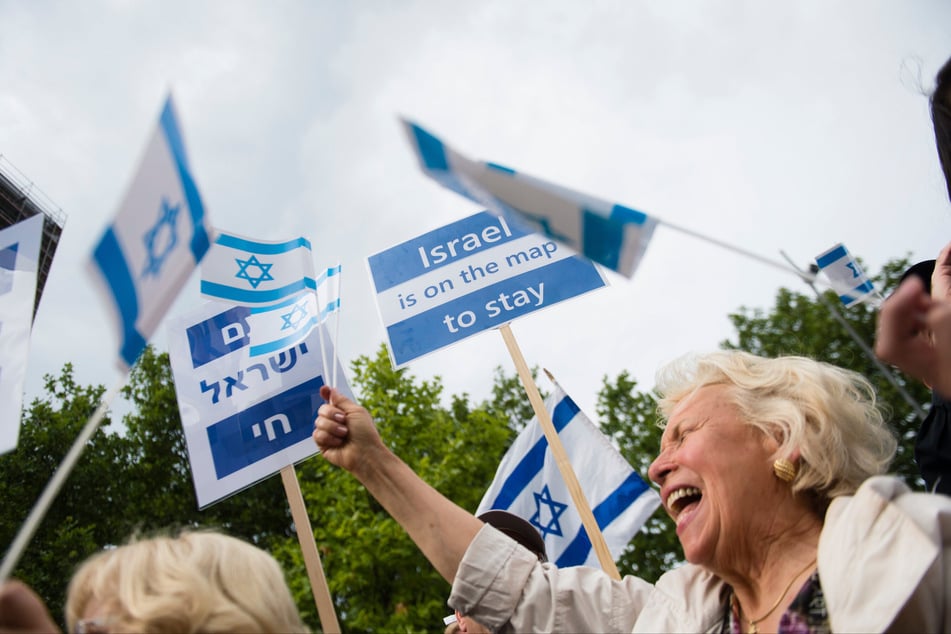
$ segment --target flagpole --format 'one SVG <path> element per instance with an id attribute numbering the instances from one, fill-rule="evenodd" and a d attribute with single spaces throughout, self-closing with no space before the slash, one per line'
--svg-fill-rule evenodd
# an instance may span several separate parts
<path id="1" fill-rule="evenodd" d="M 832 303 L 828 301 L 805 275 L 801 270 L 800 275 L 805 283 L 810 286 L 818 299 L 861 349 L 865 354 L 876 366 L 889 382 L 901 395 L 911 407 L 920 420 L 924 421 L 926 416 L 918 402 L 914 400 L 899 382 L 892 372 L 881 362 L 870 347 L 865 343 L 854 329 Z M 784 251 L 780 250 L 780 252 L 790 265 L 798 270 L 793 261 Z"/>
<path id="2" fill-rule="evenodd" d="M 293 464 L 281 468 L 281 475 L 304 560 L 316 605 L 322 632 L 337 634 L 341 632 L 317 548 L 311 523 L 307 513 L 300 485 Z"/>
<path id="3" fill-rule="evenodd" d="M 335 312 L 335 322 L 334 326 L 335 330 L 333 338 L 333 350 L 332 373 L 332 387 L 337 387 L 337 348 L 339 336 L 340 314 L 341 309 L 340 294 L 342 289 L 341 280 L 337 281 L 337 296 L 335 300 L 337 304 Z M 342 271 L 339 261 L 337 267 L 337 275 L 341 275 Z"/>
<path id="4" fill-rule="evenodd" d="M 99 426 L 112 401 L 125 383 L 125 374 L 104 396 L 94 414 L 90 417 L 32 509 L 12 543 L 0 567 L 0 585 L 6 582 L 19 561 L 20 557 L 48 511 L 50 506 L 73 469 L 87 444 Z"/>
<path id="5" fill-rule="evenodd" d="M 509 325 L 505 324 L 499 328 L 520 377 L 536 416 L 546 437 L 554 459 L 564 480 L 603 570 L 618 581 L 621 577 L 591 510 L 549 414 Z"/>

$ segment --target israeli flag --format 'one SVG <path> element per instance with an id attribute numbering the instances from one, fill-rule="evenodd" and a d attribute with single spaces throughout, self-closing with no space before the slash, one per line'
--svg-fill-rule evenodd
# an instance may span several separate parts
<path id="1" fill-rule="evenodd" d="M 118 366 L 125 371 L 133 365 L 180 290 L 209 248 L 209 227 L 202 200 L 189 166 L 172 99 L 170 96 L 164 105 L 157 128 L 149 141 L 144 154 L 114 218 L 93 250 L 89 268 L 95 284 L 113 310 L 119 342 Z"/>
<path id="2" fill-rule="evenodd" d="M 250 342 L 249 355 L 254 356 L 270 354 L 292 346 L 307 337 L 313 328 L 321 322 L 320 312 L 316 295 L 313 290 L 306 290 L 272 306 L 250 307 L 248 319 Z"/>
<path id="3" fill-rule="evenodd" d="M 842 243 L 838 243 L 816 257 L 815 261 L 819 269 L 828 277 L 840 300 L 846 307 L 850 307 L 859 302 L 868 301 L 877 304 L 880 300 L 872 282 Z"/>
<path id="4" fill-rule="evenodd" d="M 44 216 L 38 214 L 0 231 L 0 454 L 15 449 L 17 444 L 20 424 L 24 382 L 28 360 L 31 330 L 36 290 L 38 263 Z"/>
<path id="5" fill-rule="evenodd" d="M 478 507 L 477 515 L 492 509 L 506 510 L 524 518 L 537 528 L 544 539 L 549 559 L 559 567 L 582 565 L 600 567 L 598 559 L 552 455 L 540 424 L 534 417 L 503 457 L 494 480 Z M 546 402 L 546 406 L 611 554 L 616 561 L 633 537 L 660 504 L 659 494 L 647 484 L 558 385 Z"/>
<path id="6" fill-rule="evenodd" d="M 277 303 L 304 290 L 316 290 L 316 285 L 311 243 L 303 237 L 281 242 L 264 242 L 220 231 L 201 266 L 201 294 L 208 299 L 247 305 L 264 305 Z"/>
<path id="7" fill-rule="evenodd" d="M 404 120 L 403 124 L 423 171 L 442 185 L 484 206 L 497 215 L 501 215 L 511 222 L 554 239 L 592 260 L 627 277 L 632 277 L 645 251 L 658 221 L 637 210 L 580 193 L 515 171 L 499 164 L 472 160 L 456 152 L 432 134 L 414 123 Z"/>

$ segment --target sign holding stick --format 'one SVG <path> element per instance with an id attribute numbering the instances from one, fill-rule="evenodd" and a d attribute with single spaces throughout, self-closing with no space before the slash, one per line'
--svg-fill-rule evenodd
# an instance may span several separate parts
<path id="1" fill-rule="evenodd" d="M 341 632 L 314 538 L 313 531 L 293 464 L 281 468 L 281 475 L 306 567 L 317 609 L 322 632 L 334 634 Z"/>
<path id="2" fill-rule="evenodd" d="M 510 327 L 506 325 L 501 327 L 500 331 L 512 358 L 537 418 L 543 430 L 553 456 L 583 523 L 586 532 L 596 553 L 603 570 L 616 580 L 621 578 L 618 570 L 585 496 L 562 443 L 531 374 L 530 370 L 521 353 Z"/>

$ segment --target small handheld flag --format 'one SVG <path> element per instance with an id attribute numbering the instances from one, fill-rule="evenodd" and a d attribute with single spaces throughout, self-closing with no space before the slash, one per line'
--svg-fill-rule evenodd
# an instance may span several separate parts
<path id="1" fill-rule="evenodd" d="M 305 290 L 316 289 L 311 243 L 303 237 L 283 242 L 263 242 L 228 233 L 220 232 L 201 266 L 201 293 L 205 298 L 245 305 L 263 305 L 276 303 Z"/>
<path id="2" fill-rule="evenodd" d="M 492 509 L 507 510 L 529 521 L 542 534 L 550 560 L 560 567 L 580 565 L 598 566 L 598 560 L 549 449 L 548 444 L 537 418 L 533 419 L 518 436 L 501 461 L 494 480 L 479 505 L 477 515 Z M 631 539 L 660 504 L 660 497 L 634 470 L 593 423 L 583 413 L 556 383 L 556 391 L 545 401 L 554 425 L 566 449 L 569 459 L 613 557 L 617 559 Z"/>
<path id="3" fill-rule="evenodd" d="M 404 121 L 404 126 L 423 171 L 442 185 L 482 205 L 513 223 L 544 234 L 592 260 L 627 277 L 632 276 L 645 252 L 657 223 L 655 219 L 637 210 L 580 193 L 521 173 L 499 164 L 472 160 L 458 153 L 429 132 L 412 122 Z"/>
<path id="4" fill-rule="evenodd" d="M 114 219 L 94 248 L 89 265 L 91 275 L 114 312 L 119 342 L 118 365 L 124 370 L 133 365 L 183 285 L 209 248 L 209 229 L 203 203 L 189 166 L 172 99 L 170 96 L 164 105 L 157 128 L 153 134 Z"/>
<path id="5" fill-rule="evenodd" d="M 877 294 L 873 284 L 853 257 L 841 242 L 815 257 L 817 266 L 830 280 L 841 301 L 846 307 L 850 307 L 857 303 L 869 300 L 878 300 Z"/>

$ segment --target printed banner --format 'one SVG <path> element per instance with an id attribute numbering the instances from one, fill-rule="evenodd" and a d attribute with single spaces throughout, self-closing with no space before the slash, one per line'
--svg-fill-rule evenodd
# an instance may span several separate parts
<path id="1" fill-rule="evenodd" d="M 529 313 L 605 286 L 604 277 L 593 263 L 553 240 L 518 226 L 510 226 L 506 219 L 486 212 L 481 212 L 368 257 L 368 265 L 377 296 L 377 304 L 388 338 L 391 357 L 396 367 L 485 330 L 499 327 Z"/>
<path id="2" fill-rule="evenodd" d="M 313 424 L 321 401 L 319 388 L 331 380 L 321 361 L 319 327 L 295 345 L 266 356 L 253 357 L 249 354 L 254 325 L 247 307 L 208 302 L 197 310 L 172 320 L 169 326 L 169 355 L 200 509 L 224 498 L 316 453 L 317 447 L 312 438 Z M 351 393 L 345 379 L 338 379 L 336 387 L 350 397 Z M 338 362 L 337 375 L 343 377 L 343 369 Z"/>

